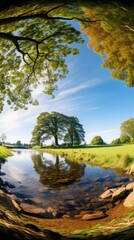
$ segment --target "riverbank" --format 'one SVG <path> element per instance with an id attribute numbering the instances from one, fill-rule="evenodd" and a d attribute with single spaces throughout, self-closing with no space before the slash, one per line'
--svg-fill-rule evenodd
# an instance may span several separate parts
<path id="1" fill-rule="evenodd" d="M 100 146 L 85 148 L 63 149 L 57 148 L 59 149 L 46 149 L 48 148 L 42 149 L 38 149 L 45 152 L 62 156 L 69 160 L 76 161 L 82 163 L 87 163 L 95 166 L 99 166 L 103 168 L 110 168 L 114 169 L 123 170 L 125 171 L 130 169 L 130 167 L 134 162 L 134 144 L 133 144 L 128 145 L 114 146 L 110 145 L 109 147 L 98 147 Z"/>
<path id="2" fill-rule="evenodd" d="M 4 159 L 9 156 L 12 156 L 13 155 L 11 151 L 6 148 L 7 147 L 0 146 L 0 160 L 3 159 Z"/>

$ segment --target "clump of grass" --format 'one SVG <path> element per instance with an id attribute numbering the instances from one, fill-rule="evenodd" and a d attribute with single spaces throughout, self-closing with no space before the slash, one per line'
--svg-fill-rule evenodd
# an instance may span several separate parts
<path id="1" fill-rule="evenodd" d="M 122 160 L 123 162 L 123 166 L 126 167 L 132 162 L 132 161 L 131 157 L 127 154 L 125 155 L 124 156 Z"/>
<path id="2" fill-rule="evenodd" d="M 119 160 L 121 158 L 121 154 L 118 154 L 116 155 Z"/>

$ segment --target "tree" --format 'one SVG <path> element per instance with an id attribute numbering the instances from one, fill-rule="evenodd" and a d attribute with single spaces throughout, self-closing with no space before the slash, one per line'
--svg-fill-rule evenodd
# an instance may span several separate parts
<path id="1" fill-rule="evenodd" d="M 22 146 L 22 144 L 20 140 L 19 139 L 16 143 L 17 146 Z"/>
<path id="2" fill-rule="evenodd" d="M 131 142 L 131 138 L 127 135 L 121 135 L 120 138 L 120 142 L 123 143 L 130 143 Z"/>
<path id="3" fill-rule="evenodd" d="M 126 135 L 132 139 L 133 142 L 134 138 L 134 118 L 131 118 L 125 121 L 121 124 L 121 133 L 122 135 Z"/>
<path id="4" fill-rule="evenodd" d="M 118 145 L 119 144 L 121 144 L 120 138 L 118 138 L 114 140 L 113 139 L 112 144 Z"/>
<path id="5" fill-rule="evenodd" d="M 1 65 L 0 72 L 0 110 L 2 111 L 5 99 L 10 106 L 15 109 L 24 108 L 29 104 L 38 104 L 37 100 L 32 99 L 32 91 L 40 85 L 42 84 L 43 92 L 52 95 L 54 90 L 57 88 L 56 83 L 59 79 L 64 79 L 68 71 L 65 59 L 69 54 L 78 54 L 78 49 L 73 47 L 71 43 L 83 43 L 83 40 L 79 31 L 65 20 L 78 20 L 78 12 L 83 13 L 79 6 L 76 11 L 76 5 L 70 4 L 74 1 L 45 1 L 37 0 L 33 1 L 15 1 L 14 6 L 7 9 L 1 10 L 0 27 L 0 49 L 1 53 L 0 58 Z"/>
<path id="6" fill-rule="evenodd" d="M 75 145 L 79 145 L 84 141 L 85 133 L 83 127 L 79 122 L 78 118 L 74 117 L 69 117 L 69 122 L 67 130 L 67 132 L 64 137 L 64 141 L 72 146 Z"/>
<path id="7" fill-rule="evenodd" d="M 100 145 L 105 144 L 105 143 L 101 137 L 102 136 L 96 136 L 92 139 L 91 144 L 92 145 Z"/>
<path id="8" fill-rule="evenodd" d="M 55 143 L 55 145 L 58 146 L 59 144 L 59 140 L 65 139 L 64 140 L 72 145 L 76 144 L 80 144 L 83 140 L 84 142 L 84 131 L 82 126 L 79 122 L 79 120 L 75 117 L 70 117 L 60 113 L 56 112 L 49 113 L 47 112 L 42 112 L 37 119 L 37 123 L 32 133 L 32 138 L 31 142 L 35 144 L 40 144 L 41 146 L 43 142 L 52 138 L 53 136 Z"/>
<path id="9" fill-rule="evenodd" d="M 7 138 L 6 134 L 4 133 L 3 132 L 0 136 L 0 144 L 3 144 Z"/>
<path id="10" fill-rule="evenodd" d="M 63 134 L 66 132 L 66 128 L 68 123 L 67 118 L 68 117 L 64 115 L 57 112 L 47 113 L 49 112 L 42 112 L 37 119 L 37 123 L 32 133 L 33 137 L 32 140 L 35 139 L 37 140 L 38 138 L 38 144 L 39 142 L 41 143 L 52 138 L 53 136 L 55 143 L 55 145 L 58 146 L 59 144 L 59 139 L 61 139 L 63 138 Z"/>
<path id="11" fill-rule="evenodd" d="M 85 8 L 84 10 L 88 17 L 94 19 L 92 18 L 99 19 L 93 24 L 87 23 L 82 29 L 89 37 L 89 42 L 88 46 L 94 49 L 94 51 L 101 55 L 103 59 L 103 64 L 102 66 L 111 70 L 111 74 L 114 79 L 122 80 L 126 82 L 127 86 L 132 87 L 134 86 L 134 74 L 133 67 L 134 63 L 133 52 L 134 32 L 132 12 L 134 8 L 134 4 L 129 5 L 124 5 L 117 2 L 112 1 L 108 4 L 101 4 L 98 6 L 95 4 L 91 5 L 89 2 L 89 7 Z"/>

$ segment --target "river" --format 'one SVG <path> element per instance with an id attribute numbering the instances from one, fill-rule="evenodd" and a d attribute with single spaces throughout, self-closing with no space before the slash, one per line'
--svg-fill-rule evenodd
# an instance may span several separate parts
<path id="1" fill-rule="evenodd" d="M 80 164 L 76 162 L 68 160 L 59 156 L 52 155 L 47 153 L 43 153 L 34 150 L 16 149 L 13 156 L 9 157 L 5 163 L 1 167 L 1 171 L 5 173 L 5 175 L 1 176 L 3 181 L 12 184 L 14 187 L 7 186 L 8 190 L 12 192 L 19 200 L 22 206 L 30 211 L 34 212 L 33 209 L 38 209 L 40 210 L 35 212 L 43 216 L 43 209 L 53 209 L 58 216 L 61 217 L 66 214 L 71 217 L 79 215 L 81 211 L 90 211 L 98 209 L 104 210 L 112 207 L 112 202 L 106 200 L 104 201 L 100 201 L 99 197 L 106 189 L 111 188 L 118 187 L 123 185 L 130 181 L 130 179 L 122 173 L 117 173 L 113 170 L 109 169 L 109 170 L 102 169 L 99 167 L 94 166 L 94 167 L 87 164 Z"/>

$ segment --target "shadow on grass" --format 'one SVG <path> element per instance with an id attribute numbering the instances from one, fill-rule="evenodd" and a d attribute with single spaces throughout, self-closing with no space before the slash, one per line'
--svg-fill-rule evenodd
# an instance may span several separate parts
<path id="1" fill-rule="evenodd" d="M 87 149 L 94 148 L 104 148 L 104 147 L 106 148 L 119 147 L 123 145 L 119 144 L 104 144 L 102 145 L 88 145 L 74 146 L 61 146 L 63 145 L 57 146 L 43 147 L 41 148 L 44 149 L 82 149 L 89 148 Z"/>

